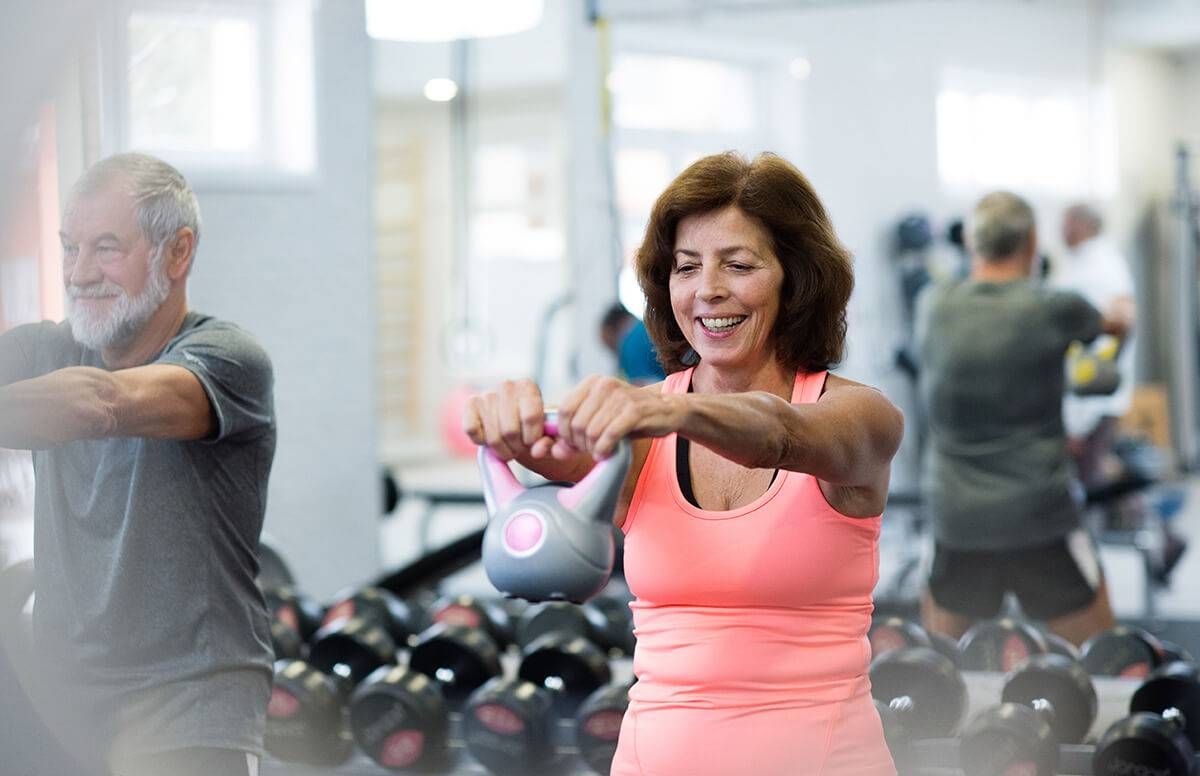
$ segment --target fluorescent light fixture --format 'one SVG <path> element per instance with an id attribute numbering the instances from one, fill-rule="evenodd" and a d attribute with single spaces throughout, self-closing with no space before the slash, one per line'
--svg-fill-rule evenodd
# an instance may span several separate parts
<path id="1" fill-rule="evenodd" d="M 458 88 L 456 82 L 450 79 L 444 78 L 433 78 L 426 82 L 424 89 L 424 96 L 429 100 L 435 102 L 448 102 L 454 99 L 458 92 Z"/>
<path id="2" fill-rule="evenodd" d="M 526 31 L 538 25 L 543 14 L 545 0 L 437 0 L 365 0 L 367 33 L 373 38 L 384 40 L 422 42 L 440 42 L 464 39 L 493 37 Z"/>

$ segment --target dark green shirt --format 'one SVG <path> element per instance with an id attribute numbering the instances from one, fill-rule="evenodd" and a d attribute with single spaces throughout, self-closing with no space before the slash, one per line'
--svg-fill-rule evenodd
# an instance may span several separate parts
<path id="1" fill-rule="evenodd" d="M 1078 527 L 1081 513 L 1071 491 L 1072 473 L 1062 418 L 1065 352 L 1072 341 L 1090 342 L 1102 331 L 1100 313 L 1076 293 L 1046 289 L 1028 280 L 998 283 L 963 280 L 931 286 L 918 301 L 916 335 L 921 371 L 920 396 L 930 429 L 921 484 L 940 545 L 964 550 L 1009 549 L 1048 543 Z"/>

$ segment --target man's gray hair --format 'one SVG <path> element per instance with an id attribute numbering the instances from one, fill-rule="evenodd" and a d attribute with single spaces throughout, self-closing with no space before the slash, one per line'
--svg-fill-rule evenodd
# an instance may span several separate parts
<path id="1" fill-rule="evenodd" d="M 1099 210 L 1087 203 L 1076 203 L 1068 207 L 1065 214 L 1067 218 L 1073 219 L 1078 221 L 1087 227 L 1092 234 L 1098 234 L 1102 231 L 1103 225 L 1103 218 Z"/>
<path id="2" fill-rule="evenodd" d="M 140 153 L 122 153 L 105 158 L 89 168 L 73 187 L 68 198 L 67 212 L 71 210 L 79 198 L 96 193 L 115 181 L 120 181 L 135 203 L 135 217 L 143 234 L 155 249 L 154 260 L 161 263 L 167 242 L 186 226 L 194 233 L 193 254 L 199 241 L 201 225 L 201 216 L 197 199 L 183 175 L 171 165 L 155 157 Z"/>
<path id="3" fill-rule="evenodd" d="M 1032 238 L 1035 226 L 1034 211 L 1024 199 L 1010 192 L 998 191 L 984 196 L 976 206 L 970 219 L 969 242 L 972 251 L 983 260 L 991 262 L 1005 260 L 1015 255 L 1027 246 Z"/>

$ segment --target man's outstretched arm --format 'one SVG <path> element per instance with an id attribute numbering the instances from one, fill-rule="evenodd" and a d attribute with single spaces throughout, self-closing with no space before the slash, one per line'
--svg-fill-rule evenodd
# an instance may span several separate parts
<path id="1" fill-rule="evenodd" d="M 194 440 L 210 436 L 215 427 L 215 420 L 209 400 L 198 378 L 188 370 L 178 366 L 153 364 L 111 372 L 91 367 L 64 368 L 36 378 L 15 382 L 0 388 L 0 447 L 23 449 L 44 449 L 75 440 L 121 437 L 145 437 L 159 439 Z"/>

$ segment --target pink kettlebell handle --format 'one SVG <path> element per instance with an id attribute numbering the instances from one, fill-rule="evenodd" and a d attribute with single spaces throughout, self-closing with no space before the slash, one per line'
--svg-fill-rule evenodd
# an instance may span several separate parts
<path id="1" fill-rule="evenodd" d="M 483 471 L 485 482 L 484 492 L 489 514 L 493 514 L 506 506 L 526 489 L 516 478 L 507 462 L 501 460 L 491 448 L 482 446 L 479 453 L 479 463 Z M 603 477 L 608 468 L 615 465 L 622 456 L 614 455 L 596 463 L 588 474 L 573 486 L 560 490 L 557 495 L 559 502 L 568 509 L 574 509 L 580 504 Z M 558 436 L 557 410 L 546 410 L 543 433 L 550 436 Z M 621 440 L 620 445 L 628 445 L 627 440 Z"/>

